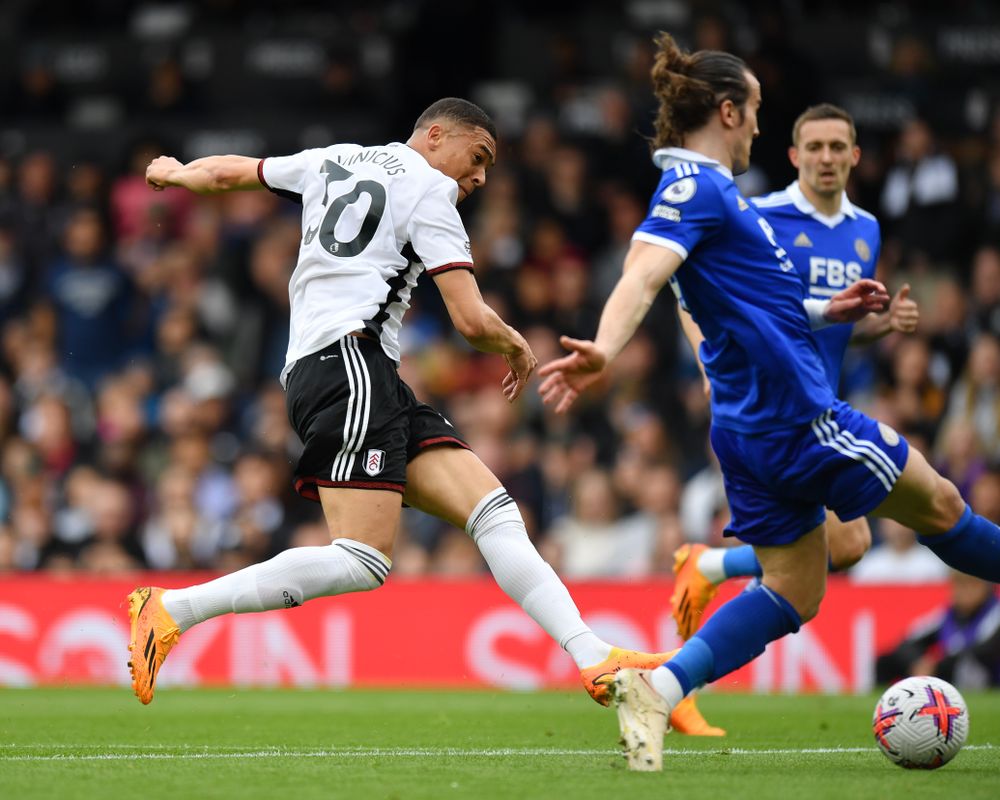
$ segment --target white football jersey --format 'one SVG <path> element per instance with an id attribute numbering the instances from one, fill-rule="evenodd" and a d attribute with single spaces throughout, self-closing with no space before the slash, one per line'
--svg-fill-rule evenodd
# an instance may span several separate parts
<path id="1" fill-rule="evenodd" d="M 399 363 L 398 333 L 413 289 L 421 272 L 437 273 L 456 268 L 472 269 L 470 242 L 456 207 L 458 183 L 429 165 L 422 155 L 401 142 L 381 146 L 364 147 L 356 144 L 340 144 L 261 160 L 257 172 L 264 187 L 302 202 L 302 237 L 297 264 L 289 284 L 290 312 L 289 343 L 281 379 L 283 387 L 294 361 L 326 347 L 352 331 L 364 329 L 377 338 L 388 356 Z"/>

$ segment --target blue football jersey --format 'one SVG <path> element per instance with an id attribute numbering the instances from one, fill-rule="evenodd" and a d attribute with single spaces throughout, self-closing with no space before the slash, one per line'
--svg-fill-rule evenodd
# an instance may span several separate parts
<path id="1" fill-rule="evenodd" d="M 808 296 L 819 299 L 828 299 L 862 278 L 874 278 L 880 247 L 880 231 L 878 222 L 871 214 L 851 204 L 845 194 L 842 199 L 841 212 L 832 218 L 822 214 L 807 200 L 796 181 L 784 190 L 750 200 L 773 228 L 778 242 L 785 248 L 803 281 Z M 836 392 L 840 381 L 841 366 L 852 334 L 853 325 L 836 324 L 814 332 L 831 388 Z"/>
<path id="2" fill-rule="evenodd" d="M 771 226 L 739 192 L 728 169 L 704 155 L 680 148 L 663 148 L 654 153 L 654 162 L 664 171 L 646 216 L 632 238 L 669 248 L 685 259 L 671 281 L 678 296 L 706 337 L 699 354 L 712 386 L 712 424 L 742 433 L 756 433 L 806 423 L 831 406 L 834 396 L 803 306 L 805 290 L 792 261 L 777 240 Z"/>

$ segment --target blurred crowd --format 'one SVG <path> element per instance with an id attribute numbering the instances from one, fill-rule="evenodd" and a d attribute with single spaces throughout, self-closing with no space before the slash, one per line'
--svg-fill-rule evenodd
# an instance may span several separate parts
<path id="1" fill-rule="evenodd" d="M 288 284 L 300 243 L 299 207 L 262 190 L 203 199 L 176 189 L 154 194 L 143 182 L 146 163 L 175 144 L 153 126 L 114 152 L 81 154 L 0 138 L 0 570 L 108 573 L 138 568 L 231 570 L 294 546 L 330 541 L 318 506 L 293 494 L 289 476 L 300 446 L 286 419 L 283 392 L 277 382 L 287 344 Z M 720 543 L 728 515 L 720 474 L 708 446 L 709 411 L 696 364 L 679 331 L 672 294 L 661 295 L 643 328 L 613 365 L 612 376 L 562 418 L 546 410 L 533 390 L 511 406 L 501 396 L 503 359 L 474 353 L 453 331 L 432 280 L 424 278 L 404 323 L 402 374 L 418 396 L 443 411 L 515 497 L 539 549 L 567 579 L 663 574 L 682 541 Z M 962 492 L 980 513 L 1000 522 L 1000 109 L 988 99 L 981 125 L 934 115 L 940 76 L 929 44 L 901 35 L 878 74 L 912 104 L 898 122 L 869 128 L 858 117 L 863 155 L 848 191 L 854 201 L 881 219 L 884 241 L 878 275 L 893 291 L 908 281 L 922 312 L 917 335 L 893 336 L 849 354 L 841 390 L 845 398 L 904 433 Z M 643 137 L 651 131 L 651 28 L 620 39 L 609 69 L 595 75 L 553 18 L 548 42 L 551 65 L 524 105 L 510 84 L 451 82 L 439 75 L 416 96 L 421 106 L 445 94 L 469 94 L 495 113 L 501 129 L 500 157 L 484 188 L 462 206 L 484 297 L 528 339 L 542 363 L 559 355 L 558 334 L 590 337 L 657 178 Z M 738 180 L 748 196 L 784 187 L 795 175 L 785 156 L 793 118 L 811 102 L 844 100 L 826 87 L 825 73 L 760 17 L 753 37 L 720 13 L 690 18 L 683 40 L 688 46 L 730 49 L 745 57 L 764 82 L 762 132 L 754 168 Z M 395 575 L 468 575 L 484 568 L 466 535 L 408 508 L 393 561 Z M 341 51 L 322 71 L 331 108 L 353 108 L 383 140 L 406 140 L 411 123 L 388 113 L 365 92 L 364 51 Z M 903 528 L 876 524 L 877 547 L 857 568 L 859 580 L 934 580 L 945 575 Z M 135 113 L 157 120 L 198 113 L 197 97 L 177 63 L 151 75 Z M 20 120 L 49 116 L 60 96 L 36 74 L 9 97 Z M 481 67 L 491 48 L 472 57 Z"/>

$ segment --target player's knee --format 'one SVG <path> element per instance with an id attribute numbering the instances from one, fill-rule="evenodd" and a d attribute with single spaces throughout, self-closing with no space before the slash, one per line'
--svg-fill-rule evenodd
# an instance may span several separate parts
<path id="1" fill-rule="evenodd" d="M 804 624 L 816 617 L 819 611 L 823 596 L 822 592 L 818 593 L 809 593 L 792 596 L 786 598 L 795 610 L 799 617 L 800 624 Z"/>
<path id="2" fill-rule="evenodd" d="M 871 547 L 871 532 L 867 523 L 863 518 L 845 527 L 843 535 L 835 542 L 831 541 L 831 563 L 835 570 L 844 570 L 858 563 Z"/>
<path id="3" fill-rule="evenodd" d="M 818 594 L 806 599 L 801 603 L 796 605 L 796 609 L 799 614 L 802 625 L 807 623 L 818 615 L 824 592 Z"/>
<path id="4" fill-rule="evenodd" d="M 965 510 L 966 504 L 956 486 L 951 481 L 939 476 L 934 488 L 934 493 L 931 499 L 932 517 L 926 530 L 917 531 L 926 535 L 942 534 L 950 530 L 957 524 Z"/>
<path id="5" fill-rule="evenodd" d="M 790 580 L 775 579 L 765 576 L 764 585 L 778 593 L 793 607 L 800 618 L 802 624 L 806 623 L 817 615 L 826 589 L 825 569 L 821 576 L 807 580 L 801 574 Z"/>
<path id="6" fill-rule="evenodd" d="M 822 600 L 825 595 L 826 587 L 826 570 L 824 569 L 821 575 L 812 580 L 803 583 L 804 590 L 796 607 L 803 624 L 811 620 L 818 614 Z"/>

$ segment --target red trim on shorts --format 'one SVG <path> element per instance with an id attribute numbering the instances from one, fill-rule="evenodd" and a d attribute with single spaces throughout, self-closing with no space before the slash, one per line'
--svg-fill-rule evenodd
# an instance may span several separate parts
<path id="1" fill-rule="evenodd" d="M 305 479 L 301 478 L 296 480 L 294 485 L 295 491 L 303 497 L 316 502 L 320 502 L 318 487 L 343 488 L 349 488 L 371 490 L 382 490 L 395 491 L 401 494 L 405 492 L 405 485 L 390 482 L 368 481 L 335 481 L 320 479 Z"/>
<path id="2" fill-rule="evenodd" d="M 439 445 L 448 445 L 460 447 L 464 449 L 471 450 L 468 444 L 458 438 L 449 436 L 439 436 L 420 441 L 418 445 L 421 449 Z"/>
<path id="3" fill-rule="evenodd" d="M 269 190 L 273 191 L 266 181 L 263 174 L 263 166 L 265 159 L 261 158 L 258 163 L 257 168 L 257 175 L 260 182 L 263 186 Z"/>
<path id="4" fill-rule="evenodd" d="M 427 274 L 434 276 L 449 271 L 459 269 L 463 269 L 474 273 L 474 265 L 470 262 L 455 262 L 446 264 L 427 270 Z"/>

